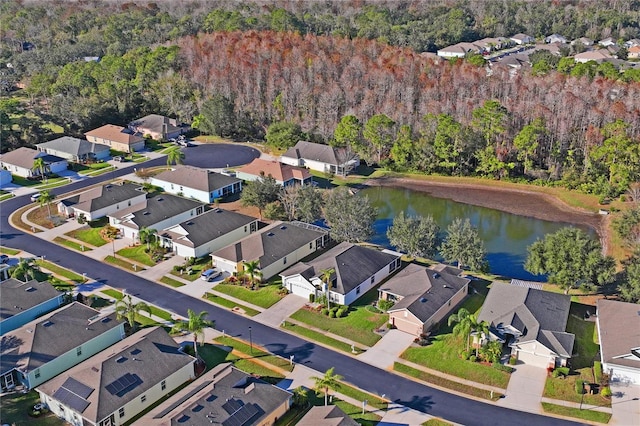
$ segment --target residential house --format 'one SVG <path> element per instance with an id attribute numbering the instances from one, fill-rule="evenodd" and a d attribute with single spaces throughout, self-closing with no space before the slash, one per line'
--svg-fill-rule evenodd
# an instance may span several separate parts
<path id="1" fill-rule="evenodd" d="M 535 43 L 535 38 L 526 34 L 520 33 L 514 35 L 509 39 L 512 41 L 516 44 L 518 45 L 522 45 Z"/>
<path id="2" fill-rule="evenodd" d="M 18 328 L 42 315 L 60 307 L 63 303 L 65 294 L 57 290 L 48 282 L 39 282 L 35 280 L 24 282 L 13 278 L 0 282 L 0 293 L 2 296 L 0 299 L 0 336 Z"/>
<path id="3" fill-rule="evenodd" d="M 182 385 L 195 377 L 195 358 L 179 350 L 179 347 L 162 327 L 150 327 L 142 330 L 117 343 L 42 385 L 37 388 L 41 400 L 56 415 L 74 426 L 117 426 L 125 424 Z"/>
<path id="4" fill-rule="evenodd" d="M 469 279 L 431 269 L 415 264 L 410 264 L 379 288 L 379 299 L 396 302 L 388 311 L 390 324 L 400 330 L 418 337 L 422 334 L 427 333 L 431 328 L 447 318 L 456 307 L 468 294 Z"/>
<path id="5" fill-rule="evenodd" d="M 12 182 L 13 178 L 12 174 L 8 170 L 0 169 L 0 188 L 10 184 Z"/>
<path id="6" fill-rule="evenodd" d="M 65 136 L 45 143 L 37 144 L 38 150 L 48 154 L 57 156 L 73 162 L 79 162 L 107 160 L 110 155 L 109 146 L 104 144 L 89 142 L 88 140 Z"/>
<path id="7" fill-rule="evenodd" d="M 579 63 L 585 63 L 590 61 L 594 61 L 599 63 L 604 61 L 613 57 L 609 51 L 605 49 L 599 49 L 597 50 L 587 51 L 575 55 L 574 60 Z"/>
<path id="8" fill-rule="evenodd" d="M 630 59 L 639 59 L 640 57 L 640 45 L 637 45 L 630 47 L 628 50 L 627 58 Z"/>
<path id="9" fill-rule="evenodd" d="M 85 219 L 89 221 L 98 219 L 138 204 L 143 203 L 146 199 L 146 194 L 141 187 L 135 184 L 122 182 L 121 184 L 109 184 L 97 186 L 86 191 L 61 200 L 57 205 L 58 212 L 68 217 L 84 215 Z"/>
<path id="10" fill-rule="evenodd" d="M 592 39 L 585 37 L 581 37 L 572 41 L 571 41 L 570 45 L 574 46 L 575 45 L 579 43 L 586 47 L 590 47 L 594 45 L 594 41 Z"/>
<path id="11" fill-rule="evenodd" d="M 247 181 L 255 181 L 267 176 L 273 177 L 278 184 L 284 186 L 312 184 L 313 178 L 309 172 L 304 168 L 274 161 L 268 161 L 257 158 L 250 163 L 236 170 L 236 176 L 240 179 Z"/>
<path id="12" fill-rule="evenodd" d="M 314 406 L 297 422 L 297 426 L 357 426 L 360 424 L 350 417 L 336 405 L 330 405 L 326 406 Z"/>
<path id="13" fill-rule="evenodd" d="M 478 320 L 489 322 L 490 338 L 505 342 L 511 349 L 513 355 L 517 356 L 518 360 L 526 364 L 544 368 L 566 365 L 572 354 L 575 336 L 565 331 L 571 302 L 570 295 L 547 292 L 529 285 L 525 282 L 519 282 L 520 285 L 493 282 L 490 290 L 478 316 Z"/>
<path id="14" fill-rule="evenodd" d="M 616 40 L 611 37 L 608 37 L 603 39 L 598 42 L 599 45 L 605 47 L 613 46 L 617 44 Z"/>
<path id="15" fill-rule="evenodd" d="M 635 38 L 629 40 L 624 43 L 624 47 L 625 47 L 628 49 L 634 46 L 640 46 L 640 39 Z"/>
<path id="16" fill-rule="evenodd" d="M 240 192 L 242 189 L 242 182 L 240 179 L 218 173 L 205 169 L 189 166 L 178 166 L 162 172 L 151 178 L 150 183 L 161 188 L 168 193 L 198 200 L 204 203 L 213 203 L 216 199 Z"/>
<path id="17" fill-rule="evenodd" d="M 329 286 L 329 300 L 334 303 L 344 305 L 349 305 L 380 283 L 387 277 L 401 267 L 401 254 L 388 250 L 379 250 L 349 243 L 343 242 L 312 260 L 300 262 L 281 273 L 283 287 L 292 293 L 302 297 L 308 298 L 311 293 L 317 298 L 321 295 L 326 294 L 326 285 L 322 281 L 323 271 L 332 270 Z"/>
<path id="18" fill-rule="evenodd" d="M 326 229 L 300 222 L 285 222 L 277 221 L 240 240 L 212 253 L 213 264 L 222 271 L 234 275 L 241 273 L 244 269 L 244 262 L 259 261 L 259 269 L 262 273 L 262 279 L 267 280 L 301 259 L 325 247 L 329 241 L 329 235 Z"/>
<path id="19" fill-rule="evenodd" d="M 612 381 L 629 384 L 640 385 L 640 305 L 636 304 L 603 299 L 598 299 L 597 304 L 597 327 L 600 343 L 600 349 L 603 372 L 609 375 Z"/>
<path id="20" fill-rule="evenodd" d="M 533 51 L 546 50 L 553 54 L 557 56 L 562 56 L 562 50 L 565 49 L 569 49 L 567 44 L 556 42 L 554 43 L 540 44 L 536 44 Z"/>
<path id="21" fill-rule="evenodd" d="M 27 147 L 21 147 L 14 150 L 0 155 L 0 168 L 8 171 L 12 174 L 24 178 L 28 178 L 40 176 L 41 172 L 39 169 L 34 169 L 34 161 L 38 158 L 42 158 L 46 166 L 46 172 L 51 173 L 58 173 L 67 170 L 68 166 L 67 160 L 63 158 L 54 155 L 50 155 Z"/>
<path id="22" fill-rule="evenodd" d="M 253 375 L 240 371 L 229 362 L 218 365 L 198 379 L 142 417 L 139 423 L 149 426 L 198 425 L 213 424 L 229 426 L 244 425 L 252 425 L 271 426 L 288 411 L 291 405 L 292 393 L 268 383 Z"/>
<path id="23" fill-rule="evenodd" d="M 186 133 L 190 130 L 190 126 L 180 122 L 176 119 L 156 114 L 151 114 L 133 121 L 128 125 L 129 129 L 136 133 L 151 137 L 152 139 L 160 141 L 175 138 L 180 135 Z"/>
<path id="24" fill-rule="evenodd" d="M 107 145 L 114 150 L 130 153 L 143 150 L 145 147 L 145 140 L 142 134 L 134 132 L 131 129 L 111 124 L 107 124 L 105 125 L 85 133 L 86 139 L 90 142 Z"/>
<path id="25" fill-rule="evenodd" d="M 437 51 L 437 55 L 446 58 L 462 58 L 470 54 L 481 54 L 488 51 L 486 47 L 476 42 L 462 42 L 444 48 Z"/>
<path id="26" fill-rule="evenodd" d="M 159 235 L 164 240 L 163 245 L 171 248 L 174 253 L 185 258 L 194 257 L 201 257 L 209 254 L 245 237 L 258 230 L 258 220 L 253 217 L 222 209 L 216 208 L 163 230 Z"/>
<path id="27" fill-rule="evenodd" d="M 2 336 L 0 346 L 0 384 L 4 390 L 20 385 L 27 389 L 31 389 L 49 380 L 77 364 L 112 345 L 124 337 L 124 323 L 116 319 L 116 313 L 101 317 L 100 312 L 77 302 L 73 302 Z"/>
<path id="28" fill-rule="evenodd" d="M 12 266 L 6 263 L 0 263 L 0 281 L 3 281 L 9 279 L 9 270 L 11 267 Z"/>
<path id="29" fill-rule="evenodd" d="M 280 162 L 294 166 L 301 167 L 305 167 L 311 170 L 338 175 L 345 175 L 356 168 L 360 165 L 360 158 L 348 148 L 338 148 L 327 145 L 303 141 L 298 141 L 296 145 L 285 152 L 280 158 Z"/>
<path id="30" fill-rule="evenodd" d="M 512 44 L 512 40 L 502 37 L 497 37 L 495 38 L 490 37 L 475 41 L 473 44 L 477 46 L 481 46 L 480 54 L 487 54 L 507 48 Z"/>
<path id="31" fill-rule="evenodd" d="M 545 38 L 545 43 L 550 44 L 556 43 L 567 44 L 567 39 L 563 36 L 555 33 L 551 35 L 546 37 Z"/>
<path id="32" fill-rule="evenodd" d="M 125 238 L 130 238 L 135 242 L 138 238 L 139 229 L 145 228 L 154 229 L 158 231 L 171 227 L 196 216 L 204 212 L 204 206 L 201 202 L 181 197 L 165 194 L 160 194 L 151 198 L 145 199 L 140 203 L 114 212 L 108 215 L 110 225 L 119 229 Z"/>

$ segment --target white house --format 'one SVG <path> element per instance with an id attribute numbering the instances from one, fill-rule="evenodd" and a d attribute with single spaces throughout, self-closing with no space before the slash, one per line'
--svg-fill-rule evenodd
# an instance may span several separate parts
<path id="1" fill-rule="evenodd" d="M 556 43 L 567 44 L 567 39 L 563 36 L 555 33 L 546 37 L 545 38 L 545 43 L 552 44 L 552 43 Z"/>
<path id="2" fill-rule="evenodd" d="M 242 181 L 237 178 L 225 175 L 208 170 L 190 166 L 176 166 L 151 178 L 150 183 L 161 188 L 168 193 L 198 200 L 204 203 L 212 203 L 217 199 L 242 191 Z"/>
<path id="3" fill-rule="evenodd" d="M 119 229 L 125 238 L 130 238 L 135 242 L 138 238 L 139 229 L 146 228 L 153 229 L 159 231 L 185 221 L 198 215 L 204 213 L 204 206 L 201 202 L 167 194 L 160 194 L 148 199 L 144 199 L 142 202 L 112 213 L 108 215 L 110 225 Z"/>
<path id="4" fill-rule="evenodd" d="M 329 291 L 329 298 L 332 303 L 344 305 L 349 305 L 382 281 L 401 266 L 401 254 L 388 250 L 379 250 L 343 242 L 314 259 L 296 264 L 280 274 L 282 278 L 282 286 L 292 293 L 307 298 L 312 293 L 316 298 L 326 293 L 326 288 L 321 278 L 323 270 L 333 270 Z"/>
<path id="5" fill-rule="evenodd" d="M 42 158 L 46 166 L 46 172 L 53 173 L 58 173 L 67 170 L 68 164 L 66 159 L 25 147 L 21 147 L 17 149 L 0 155 L 0 168 L 7 170 L 14 175 L 26 178 L 40 176 L 40 170 L 34 168 L 34 161 L 38 158 Z"/>
<path id="6" fill-rule="evenodd" d="M 335 148 L 328 145 L 319 144 L 306 141 L 298 141 L 296 145 L 285 152 L 280 158 L 280 162 L 294 166 L 301 167 L 305 167 L 309 169 L 325 173 L 331 173 L 339 175 L 344 175 L 357 168 L 360 164 L 360 160 L 358 156 L 350 150 L 346 148 Z"/>
<path id="7" fill-rule="evenodd" d="M 584 63 L 594 61 L 599 63 L 609 59 L 615 58 L 607 49 L 599 49 L 597 50 L 587 51 L 575 55 L 574 60 L 579 63 Z"/>
<path id="8" fill-rule="evenodd" d="M 57 290 L 48 282 L 39 282 L 35 280 L 24 282 L 13 278 L 0 282 L 0 293 L 2 296 L 0 299 L 0 335 L 3 335 L 20 327 L 29 322 L 34 320 L 40 316 L 60 307 L 64 299 L 64 293 Z"/>
<path id="9" fill-rule="evenodd" d="M 181 351 L 175 341 L 160 327 L 151 327 L 139 331 L 42 385 L 37 388 L 41 400 L 56 415 L 74 426 L 117 426 L 125 424 L 179 387 L 195 377 L 195 358 Z"/>
<path id="10" fill-rule="evenodd" d="M 640 305 L 604 299 L 598 299 L 597 304 L 597 326 L 599 338 L 603 372 L 610 375 L 611 381 L 630 384 L 640 385 L 640 324 L 639 317 Z"/>
<path id="11" fill-rule="evenodd" d="M 526 282 L 517 281 L 512 284 L 493 282 L 490 290 L 478 316 L 478 321 L 485 321 L 489 324 L 490 338 L 507 343 L 519 361 L 529 365 L 546 368 L 566 365 L 572 354 L 575 336 L 565 331 L 570 309 L 571 299 L 569 295 L 548 292 L 528 285 Z"/>
<path id="12" fill-rule="evenodd" d="M 108 124 L 92 130 L 85 133 L 85 136 L 89 142 L 106 145 L 115 150 L 129 153 L 143 150 L 145 146 L 145 141 L 142 134 L 134 132 L 131 129 L 111 124 Z"/>
<path id="13" fill-rule="evenodd" d="M 182 257 L 202 257 L 241 239 L 258 230 L 258 220 L 253 217 L 217 208 L 209 211 L 168 228 L 159 233 L 165 247 L 172 247 L 173 252 Z"/>
<path id="14" fill-rule="evenodd" d="M 59 213 L 68 217 L 84 215 L 87 220 L 95 220 L 100 218 L 142 203 L 146 200 L 146 194 L 140 186 L 134 184 L 122 182 L 121 184 L 109 184 L 97 186 L 86 191 L 61 200 L 58 204 L 57 207 Z"/>
<path id="15" fill-rule="evenodd" d="M 244 262 L 258 261 L 263 279 L 267 280 L 310 254 L 325 247 L 329 240 L 328 230 L 301 222 L 285 222 L 278 221 L 240 240 L 212 253 L 213 264 L 222 271 L 232 275 L 236 275 L 244 270 Z"/>
<path id="16" fill-rule="evenodd" d="M 511 37 L 510 36 L 510 40 L 519 45 L 521 45 L 535 43 L 535 38 L 526 34 L 520 33 L 518 33 Z"/>
<path id="17" fill-rule="evenodd" d="M 82 162 L 88 160 L 107 160 L 110 155 L 109 146 L 103 144 L 91 142 L 87 140 L 65 136 L 45 143 L 37 144 L 38 150 L 46 153 L 64 158 L 69 161 L 78 162 Z"/>
<path id="18" fill-rule="evenodd" d="M 27 389 L 31 389 L 51 379 L 66 370 L 114 344 L 125 336 L 124 323 L 116 319 L 116 313 L 101 317 L 100 312 L 77 302 L 76 301 L 2 336 L 0 357 L 1 361 L 0 382 L 4 390 L 20 385 Z"/>

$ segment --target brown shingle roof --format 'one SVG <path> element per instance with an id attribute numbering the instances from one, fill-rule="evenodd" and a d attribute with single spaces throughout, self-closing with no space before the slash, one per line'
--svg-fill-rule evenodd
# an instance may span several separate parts
<path id="1" fill-rule="evenodd" d="M 630 357 L 632 349 L 640 348 L 640 305 L 636 304 L 609 300 L 599 299 L 597 303 L 598 321 L 598 326 L 600 333 L 600 341 L 602 356 L 604 362 L 636 368 L 640 368 L 640 360 L 637 356 L 635 360 Z M 627 359 L 622 357 L 626 355 Z"/>
<path id="2" fill-rule="evenodd" d="M 97 128 L 85 133 L 85 136 L 90 136 L 112 141 L 114 142 L 131 145 L 138 143 L 144 140 L 141 134 L 137 133 L 133 133 L 128 129 L 124 127 L 111 124 L 108 124 L 101 127 Z"/>
<path id="3" fill-rule="evenodd" d="M 271 176 L 278 181 L 286 182 L 292 179 L 301 180 L 307 179 L 312 176 L 306 169 L 285 164 L 273 161 L 268 161 L 260 159 L 254 159 L 252 162 L 240 168 L 238 172 L 259 176 L 263 173 L 266 176 Z"/>

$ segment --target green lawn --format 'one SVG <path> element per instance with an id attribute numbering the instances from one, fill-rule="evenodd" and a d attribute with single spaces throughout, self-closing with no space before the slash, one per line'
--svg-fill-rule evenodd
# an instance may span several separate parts
<path id="1" fill-rule="evenodd" d="M 126 261 L 126 260 L 109 255 L 109 256 L 105 257 L 104 260 L 105 261 L 114 265 L 118 266 L 122 268 L 130 271 L 137 272 L 144 270 L 144 268 Z"/>
<path id="2" fill-rule="evenodd" d="M 362 406 L 356 406 L 343 401 L 335 397 L 333 399 L 333 405 L 337 406 L 341 409 L 348 415 L 362 425 L 370 426 L 377 425 L 381 418 L 379 415 L 366 411 L 362 415 Z M 320 392 L 314 392 L 312 389 L 307 392 L 309 403 L 314 406 L 324 406 L 324 393 Z M 328 395 L 332 395 L 335 393 L 331 390 Z"/>
<path id="3" fill-rule="evenodd" d="M 355 399 L 361 402 L 366 400 L 368 405 L 377 409 L 383 410 L 387 410 L 389 404 L 384 400 L 375 395 L 365 392 L 357 388 L 342 382 L 339 387 L 338 392 L 344 395 Z"/>
<path id="4" fill-rule="evenodd" d="M 167 276 L 165 276 L 160 279 L 160 282 L 169 285 L 175 288 L 185 286 L 185 284 L 181 282 L 171 278 Z"/>
<path id="5" fill-rule="evenodd" d="M 347 353 L 352 353 L 351 345 L 342 341 L 330 337 L 325 334 L 310 329 L 303 326 L 296 325 L 289 322 L 285 322 L 285 328 L 294 333 L 307 338 L 310 340 L 324 344 Z M 361 353 L 364 351 L 355 345 L 356 353 Z"/>
<path id="6" fill-rule="evenodd" d="M 542 405 L 545 412 L 586 420 L 605 424 L 609 422 L 611 418 L 611 414 L 590 410 L 583 410 L 542 402 Z"/>
<path id="7" fill-rule="evenodd" d="M 65 268 L 62 268 L 52 263 L 47 261 L 37 260 L 35 263 L 41 267 L 46 269 L 50 271 L 55 274 L 62 276 L 68 279 L 77 283 L 83 283 L 87 281 L 83 276 L 76 273 Z"/>
<path id="8" fill-rule="evenodd" d="M 252 351 L 250 345 L 245 342 L 239 340 L 231 337 L 220 337 L 215 339 L 215 341 L 223 345 L 231 347 L 236 350 L 250 356 L 255 359 L 265 362 L 287 371 L 292 371 L 293 368 L 288 360 L 261 350 L 254 346 Z"/>
<path id="9" fill-rule="evenodd" d="M 15 255 L 21 252 L 20 251 L 20 250 L 15 249 L 2 246 L 0 246 L 0 253 L 10 255 Z"/>
<path id="10" fill-rule="evenodd" d="M 205 362 L 207 367 L 207 371 L 220 364 L 226 361 L 230 353 L 213 344 L 206 343 L 198 347 L 198 354 Z"/>
<path id="11" fill-rule="evenodd" d="M 108 243 L 100 234 L 101 229 L 102 231 L 103 226 L 91 226 L 91 223 L 76 230 L 71 231 L 65 234 L 66 235 L 77 240 L 82 241 L 92 246 L 99 247 L 104 245 Z"/>
<path id="12" fill-rule="evenodd" d="M 208 257 L 197 258 L 193 265 L 188 266 L 188 268 L 191 268 L 191 272 L 189 275 L 186 271 L 181 274 L 180 272 L 172 271 L 171 272 L 172 275 L 177 276 L 183 279 L 190 281 L 194 281 L 200 277 L 201 272 L 212 267 L 212 262 L 211 258 L 207 256 Z"/>
<path id="13" fill-rule="evenodd" d="M 111 165 L 107 163 L 99 163 L 100 164 L 104 164 L 105 166 L 106 167 L 96 168 L 90 168 L 79 171 L 78 174 L 88 176 L 96 176 L 100 175 L 116 170 L 116 167 L 109 166 Z"/>
<path id="14" fill-rule="evenodd" d="M 219 284 L 215 286 L 215 290 L 236 298 L 264 308 L 269 308 L 280 300 L 285 296 L 281 292 L 281 286 L 277 284 L 262 286 L 257 290 L 252 290 L 240 285 L 226 284 Z"/>
<path id="15" fill-rule="evenodd" d="M 14 197 L 14 194 L 10 192 L 8 192 L 2 191 L 2 192 L 0 195 L 0 201 L 3 201 L 11 198 Z"/>
<path id="16" fill-rule="evenodd" d="M 452 426 L 452 423 L 446 421 L 442 419 L 437 418 L 433 418 L 423 423 L 421 426 Z"/>
<path id="17" fill-rule="evenodd" d="M 68 240 L 64 238 L 60 237 L 55 237 L 53 241 L 55 243 L 79 251 L 83 252 L 86 251 L 91 251 L 92 249 L 91 247 L 80 244 L 74 241 Z"/>
<path id="18" fill-rule="evenodd" d="M 63 185 L 69 182 L 68 178 L 56 177 L 52 177 L 48 178 L 46 182 L 39 180 L 30 180 L 16 175 L 12 175 L 14 184 L 26 187 L 32 187 L 40 189 L 45 189 Z"/>
<path id="19" fill-rule="evenodd" d="M 203 297 L 212 302 L 223 307 L 227 308 L 232 309 L 237 307 L 244 310 L 245 314 L 249 316 L 254 316 L 260 313 L 260 312 L 256 310 L 243 305 L 241 305 L 235 302 L 213 294 L 209 293 L 205 293 Z"/>
<path id="20" fill-rule="evenodd" d="M 155 316 L 163 319 L 167 321 L 171 321 L 173 320 L 172 315 L 171 313 L 159 308 L 152 305 L 149 305 L 151 312 L 151 314 Z"/>
<path id="21" fill-rule="evenodd" d="M 101 292 L 116 300 L 121 300 L 123 297 L 122 291 L 121 293 L 120 291 L 113 289 L 104 289 L 106 290 L 101 290 Z"/>
<path id="22" fill-rule="evenodd" d="M 34 405 L 40 402 L 39 394 L 34 390 L 26 394 L 18 393 L 5 396 L 0 399 L 0 403 L 2 407 L 2 411 L 1 418 L 2 424 L 9 424 L 17 426 L 62 426 L 67 423 L 57 418 L 54 414 L 50 413 L 45 416 L 37 418 L 33 418 L 28 415 Z"/>
<path id="23" fill-rule="evenodd" d="M 116 252 L 120 256 L 124 257 L 136 262 L 149 266 L 155 266 L 156 263 L 152 260 L 148 253 L 145 253 L 146 245 L 137 245 L 139 246 L 127 247 L 122 249 Z"/>

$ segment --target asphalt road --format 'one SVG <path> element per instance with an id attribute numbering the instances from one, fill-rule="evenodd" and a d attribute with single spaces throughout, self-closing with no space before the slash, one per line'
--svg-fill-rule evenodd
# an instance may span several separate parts
<path id="1" fill-rule="evenodd" d="M 198 299 L 192 298 L 172 289 L 154 283 L 104 263 L 86 257 L 80 254 L 10 227 L 7 217 L 14 211 L 30 202 L 28 196 L 22 196 L 0 203 L 0 245 L 26 250 L 38 256 L 46 255 L 47 260 L 81 273 L 86 272 L 88 276 L 112 287 L 126 289 L 129 293 L 149 302 L 186 317 L 188 307 L 198 312 L 203 310 L 209 312 L 209 319 L 215 320 L 217 330 L 224 330 L 227 334 L 248 339 L 248 329 L 252 327 L 252 341 L 285 358 L 293 354 L 296 361 L 322 372 L 332 367 L 349 382 L 361 388 L 380 395 L 385 394 L 387 398 L 411 408 L 461 424 L 472 425 L 566 425 L 579 424 L 559 419 L 512 410 L 447 393 L 412 381 L 361 362 L 354 358 L 327 349 L 286 333 L 217 307 Z M 131 172 L 125 169 L 96 178 L 74 183 L 51 191 L 57 195 Z M 163 164 L 165 160 L 161 158 L 144 164 L 150 166 Z"/>
<path id="2" fill-rule="evenodd" d="M 242 145 L 222 144 L 200 144 L 183 149 L 185 156 L 184 163 L 192 166 L 204 168 L 221 168 L 238 166 L 249 163 L 260 156 L 260 152 L 257 149 Z"/>

